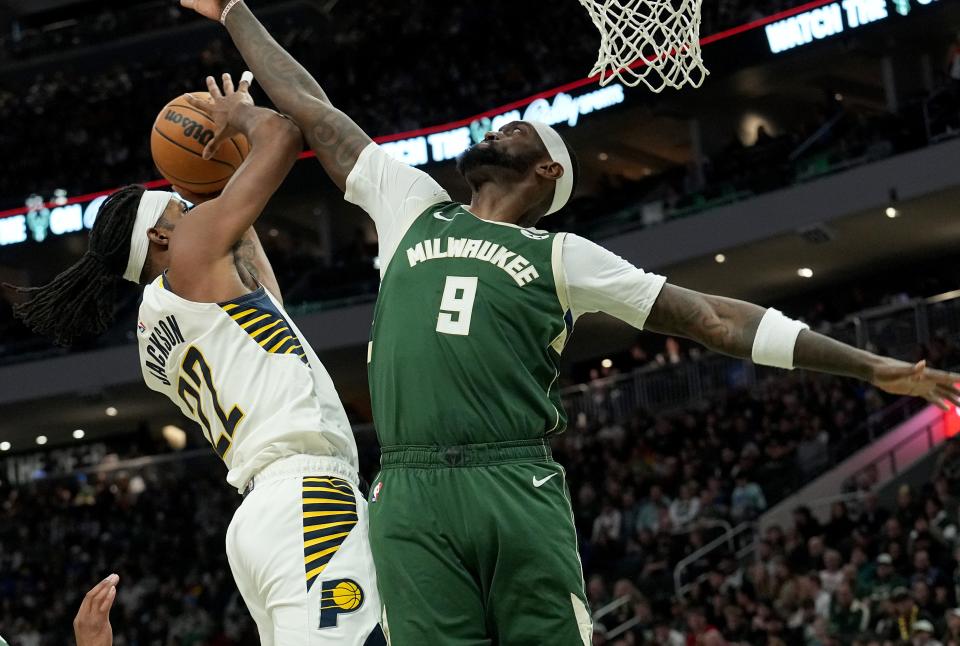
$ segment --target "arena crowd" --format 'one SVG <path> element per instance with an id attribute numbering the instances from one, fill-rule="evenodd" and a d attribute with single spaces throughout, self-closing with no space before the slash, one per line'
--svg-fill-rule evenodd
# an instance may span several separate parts
<path id="1" fill-rule="evenodd" d="M 630 601 L 598 623 L 595 644 L 675 644 L 826 645 L 870 644 L 859 637 L 894 635 L 907 616 L 906 635 L 912 639 L 928 620 L 939 637 L 957 623 L 948 610 L 956 606 L 954 550 L 960 477 L 960 444 L 951 444 L 928 488 L 902 491 L 894 508 L 880 506 L 869 481 L 852 483 L 864 492 L 863 505 L 834 508 L 830 522 L 821 526 L 806 509 L 795 512 L 796 526 L 769 530 L 744 568 L 725 550 L 695 562 L 684 572 L 682 582 L 694 584 L 684 598 L 674 596 L 673 567 L 715 536 L 721 523 L 731 526 L 754 520 L 795 486 L 825 469 L 830 452 L 852 435 L 862 421 L 889 402 L 851 381 L 795 374 L 769 380 L 750 390 L 733 391 L 702 406 L 655 415 L 637 409 L 627 418 L 609 418 L 600 406 L 592 419 L 572 409 L 571 429 L 554 440 L 554 455 L 567 469 L 590 601 L 594 609 L 626 595 Z M 10 646 L 60 646 L 68 642 L 70 619 L 86 587 L 113 570 L 123 577 L 113 620 L 118 645 L 256 644 L 255 630 L 232 583 L 222 547 L 225 528 L 240 499 L 223 480 L 223 469 L 212 456 L 80 477 L 40 479 L 25 485 L 0 484 L 0 634 L 15 637 Z M 367 439 L 361 443 L 366 478 L 376 471 L 377 446 Z M 136 455 L 163 450 L 162 444 L 146 438 L 117 452 Z M 613 395 L 608 377 L 589 385 L 598 399 Z M 606 632 L 634 618 L 638 621 L 626 632 L 608 640 Z"/>

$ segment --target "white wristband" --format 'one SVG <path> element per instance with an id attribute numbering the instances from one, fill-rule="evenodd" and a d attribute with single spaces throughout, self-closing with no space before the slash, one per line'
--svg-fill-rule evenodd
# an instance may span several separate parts
<path id="1" fill-rule="evenodd" d="M 221 14 L 220 19 L 221 24 L 224 24 L 228 14 L 231 10 L 237 3 L 242 0 L 230 0 L 225 6 Z"/>
<path id="2" fill-rule="evenodd" d="M 797 339 L 801 331 L 810 328 L 806 324 L 786 317 L 776 309 L 770 308 L 765 313 L 759 325 L 752 347 L 752 359 L 756 364 L 788 369 L 794 369 L 794 351 Z"/>

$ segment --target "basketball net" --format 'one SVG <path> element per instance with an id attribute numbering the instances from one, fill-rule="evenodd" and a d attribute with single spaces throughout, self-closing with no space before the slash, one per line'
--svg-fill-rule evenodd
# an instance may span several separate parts
<path id="1" fill-rule="evenodd" d="M 599 54 L 590 76 L 599 75 L 602 87 L 615 79 L 632 88 L 642 82 L 653 92 L 658 93 L 668 87 L 679 89 L 685 86 L 699 87 L 709 73 L 703 65 L 699 40 L 701 0 L 580 0 L 601 35 Z"/>

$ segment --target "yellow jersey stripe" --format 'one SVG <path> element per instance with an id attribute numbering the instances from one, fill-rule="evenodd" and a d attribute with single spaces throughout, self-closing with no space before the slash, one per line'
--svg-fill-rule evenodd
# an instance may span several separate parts
<path id="1" fill-rule="evenodd" d="M 323 572 L 327 564 L 318 567 L 314 569 L 307 572 L 306 574 L 306 578 L 308 581 Z"/>
<path id="2" fill-rule="evenodd" d="M 252 332 L 247 333 L 253 338 L 275 326 L 279 324 L 282 321 L 279 319 L 277 319 L 272 322 Z"/>
<path id="3" fill-rule="evenodd" d="M 267 351 L 273 353 L 289 340 L 293 337 L 291 335 L 287 335 L 280 341 Z"/>
<path id="4" fill-rule="evenodd" d="M 228 312 L 238 307 L 238 304 L 234 303 L 228 303 L 228 304 L 222 306 L 223 310 Z"/>
<path id="5" fill-rule="evenodd" d="M 312 511 L 304 512 L 304 518 L 311 518 L 331 516 L 351 515 L 356 515 L 356 511 L 349 511 L 338 510 L 334 511 Z"/>
<path id="6" fill-rule="evenodd" d="M 304 492 L 322 492 L 335 493 L 345 495 L 346 493 L 344 490 L 327 487 L 319 487 L 321 486 L 314 487 L 306 486 L 302 488 Z"/>
<path id="7" fill-rule="evenodd" d="M 291 346 L 285 353 L 286 354 L 288 354 L 292 352 L 296 349 L 302 347 L 299 345 L 293 345 L 295 346 Z"/>
<path id="8" fill-rule="evenodd" d="M 308 564 L 320 558 L 329 554 L 334 553 L 340 549 L 341 544 L 337 544 L 337 545 L 315 553 L 305 557 L 305 564 Z"/>
<path id="9" fill-rule="evenodd" d="M 357 503 L 349 501 L 336 499 L 316 498 L 303 498 L 303 504 L 322 504 L 353 505 Z"/>
<path id="10" fill-rule="evenodd" d="M 255 317 L 248 321 L 240 325 L 241 329 L 245 330 L 255 324 L 262 320 L 271 316 L 271 313 L 264 313 L 259 316 Z"/>
<path id="11" fill-rule="evenodd" d="M 283 327 L 276 330 L 266 338 L 258 343 L 263 347 L 271 340 L 279 334 L 289 329 L 287 327 Z"/>
<path id="12" fill-rule="evenodd" d="M 341 521 L 310 526 L 304 525 L 304 534 L 323 529 L 327 529 L 335 527 L 348 525 L 352 526 L 356 525 L 358 521 L 351 520 L 347 521 Z"/>
<path id="13" fill-rule="evenodd" d="M 232 319 L 236 320 L 256 311 L 256 308 L 251 308 L 239 313 L 230 315 Z"/>
<path id="14" fill-rule="evenodd" d="M 303 480 L 306 482 L 313 482 L 328 483 L 336 485 L 339 484 L 346 485 L 350 485 L 346 480 L 329 478 L 327 477 L 305 477 Z"/>
<path id="15" fill-rule="evenodd" d="M 314 545 L 329 541 L 334 540 L 348 536 L 350 532 L 348 530 L 347 532 L 339 533 L 324 537 L 316 538 L 308 540 L 304 542 L 304 548 L 308 548 Z"/>

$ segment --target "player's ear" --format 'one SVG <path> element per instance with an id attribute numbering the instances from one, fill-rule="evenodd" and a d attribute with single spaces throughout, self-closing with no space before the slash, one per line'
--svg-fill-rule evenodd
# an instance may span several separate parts
<path id="1" fill-rule="evenodd" d="M 148 230 L 147 235 L 151 242 L 164 247 L 168 246 L 169 243 L 168 230 L 164 228 L 153 227 Z"/>
<path id="2" fill-rule="evenodd" d="M 536 170 L 537 174 L 547 179 L 557 180 L 564 174 L 564 170 L 561 164 L 555 161 L 549 160 L 537 165 Z"/>

